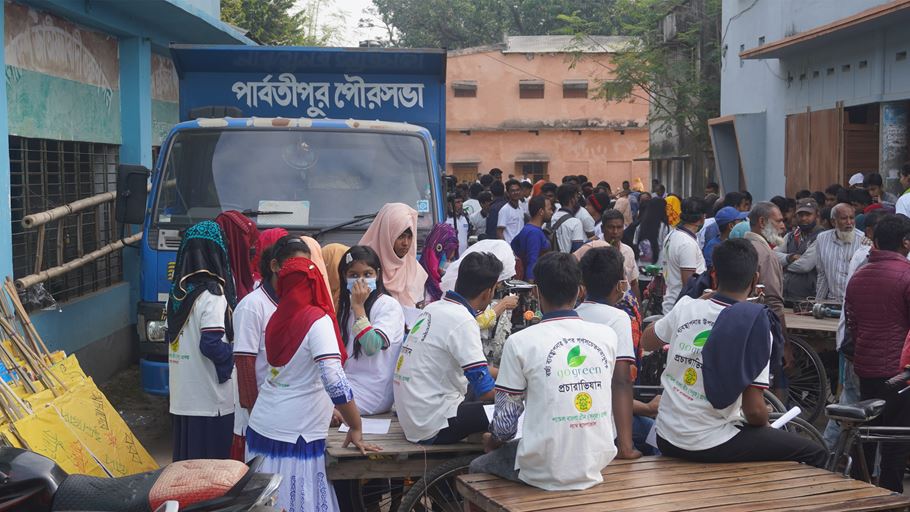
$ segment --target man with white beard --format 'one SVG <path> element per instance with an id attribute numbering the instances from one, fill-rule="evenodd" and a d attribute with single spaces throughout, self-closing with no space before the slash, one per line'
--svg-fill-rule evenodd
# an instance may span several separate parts
<path id="1" fill-rule="evenodd" d="M 804 264 L 814 265 L 817 270 L 816 300 L 820 301 L 824 300 L 842 302 L 847 284 L 850 262 L 853 256 L 861 247 L 871 245 L 871 241 L 860 231 L 855 228 L 854 210 L 851 205 L 844 203 L 839 203 L 832 208 L 831 217 L 835 228 L 818 234 L 815 242 L 806 252 L 801 259 L 805 258 Z"/>
<path id="2" fill-rule="evenodd" d="M 781 264 L 772 246 L 778 246 L 784 243 L 784 239 L 782 235 L 785 231 L 783 215 L 777 206 L 770 202 L 759 202 L 752 207 L 749 215 L 750 231 L 745 234 L 745 238 L 751 242 L 758 254 L 759 285 L 764 285 L 765 303 L 777 316 L 785 333 L 786 325 L 784 315 L 783 290 L 783 274 Z"/>

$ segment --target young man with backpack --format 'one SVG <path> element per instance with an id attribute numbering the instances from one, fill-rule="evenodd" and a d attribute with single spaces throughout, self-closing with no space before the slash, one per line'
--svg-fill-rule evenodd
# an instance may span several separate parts
<path id="1" fill-rule="evenodd" d="M 541 255 L 551 249 L 550 241 L 541 227 L 552 218 L 553 213 L 551 203 L 545 196 L 539 195 L 531 198 L 528 202 L 528 211 L 530 219 L 524 226 L 521 231 L 511 242 L 511 247 L 521 264 L 523 271 L 518 277 L 528 282 L 534 282 L 534 266 Z"/>
<path id="2" fill-rule="evenodd" d="M 584 242 L 586 238 L 581 221 L 573 216 L 578 209 L 578 187 L 570 183 L 566 183 L 557 188 L 557 198 L 561 206 L 552 216 L 550 223 L 550 243 L 552 248 L 564 253 L 571 253 L 578 249 Z"/>

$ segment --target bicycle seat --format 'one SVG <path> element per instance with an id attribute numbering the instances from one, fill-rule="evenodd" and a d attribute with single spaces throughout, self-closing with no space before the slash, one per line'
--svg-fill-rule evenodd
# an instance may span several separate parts
<path id="1" fill-rule="evenodd" d="M 869 421 L 879 416 L 882 412 L 886 404 L 885 400 L 879 399 L 871 399 L 850 404 L 832 404 L 826 406 L 826 412 L 829 418 L 836 420 L 851 420 L 863 422 Z"/>

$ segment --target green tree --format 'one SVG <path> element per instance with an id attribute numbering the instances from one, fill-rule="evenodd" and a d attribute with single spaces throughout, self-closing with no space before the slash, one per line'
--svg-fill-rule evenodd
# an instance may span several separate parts
<path id="1" fill-rule="evenodd" d="M 719 114 L 720 92 L 721 0 L 616 0 L 608 17 L 588 18 L 578 13 L 559 17 L 569 26 L 579 42 L 583 42 L 588 34 L 597 34 L 614 29 L 613 23 L 620 23 L 618 33 L 633 37 L 626 50 L 614 55 L 610 67 L 611 77 L 598 83 L 598 97 L 608 101 L 622 101 L 641 96 L 650 102 L 649 123 L 660 131 L 680 139 L 679 149 L 693 156 L 697 168 L 704 166 L 700 161 L 711 148 L 707 121 Z M 581 53 L 575 59 L 586 58 Z"/>
<path id="2" fill-rule="evenodd" d="M 592 19 L 602 15 L 615 0 L 373 0 L 379 18 L 388 26 L 394 27 L 398 45 L 406 47 L 442 47 L 454 49 L 492 44 L 503 41 L 503 35 L 526 35 L 567 34 L 568 24 L 559 17 L 563 14 L 572 14 L 584 19 Z M 614 33 L 605 22 L 603 35 Z"/>
<path id="3" fill-rule="evenodd" d="M 310 0 L 297 12 L 292 12 L 296 4 L 295 0 L 221 0 L 221 20 L 246 30 L 249 37 L 262 44 L 284 46 L 290 45 L 321 46 L 334 42 L 338 38 L 343 19 L 338 18 L 338 13 L 329 13 L 327 22 L 323 20 L 324 9 L 330 3 L 326 0 Z"/>

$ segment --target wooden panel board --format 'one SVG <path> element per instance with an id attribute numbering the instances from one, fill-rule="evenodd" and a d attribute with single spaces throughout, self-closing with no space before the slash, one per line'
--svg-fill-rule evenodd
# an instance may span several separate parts
<path id="1" fill-rule="evenodd" d="M 910 497 L 892 496 L 889 491 L 819 469 L 791 462 L 709 464 L 691 463 L 663 457 L 646 457 L 635 461 L 615 461 L 603 470 L 604 483 L 584 491 L 550 492 L 503 480 L 490 475 L 472 474 L 458 477 L 458 488 L 473 508 L 490 512 L 527 512 L 549 510 L 567 511 L 598 510 L 647 510 L 651 512 L 686 510 L 745 511 L 788 509 L 839 510 L 884 510 L 910 506 Z"/>
<path id="2" fill-rule="evenodd" d="M 846 184 L 846 179 L 843 175 L 843 155 L 842 151 L 843 131 L 842 108 L 814 111 L 809 114 L 809 155 L 808 166 L 809 190 L 822 190 L 834 183 Z"/>
<path id="3" fill-rule="evenodd" d="M 785 315 L 786 324 L 788 329 L 814 331 L 829 333 L 836 333 L 838 324 L 838 320 L 833 318 L 817 319 L 810 315 L 800 315 L 787 311 Z"/>
<path id="4" fill-rule="evenodd" d="M 809 187 L 808 164 L 808 146 L 809 142 L 808 133 L 808 114 L 792 114 L 786 117 L 785 154 L 785 172 L 787 197 L 794 197 L 797 191 Z"/>

